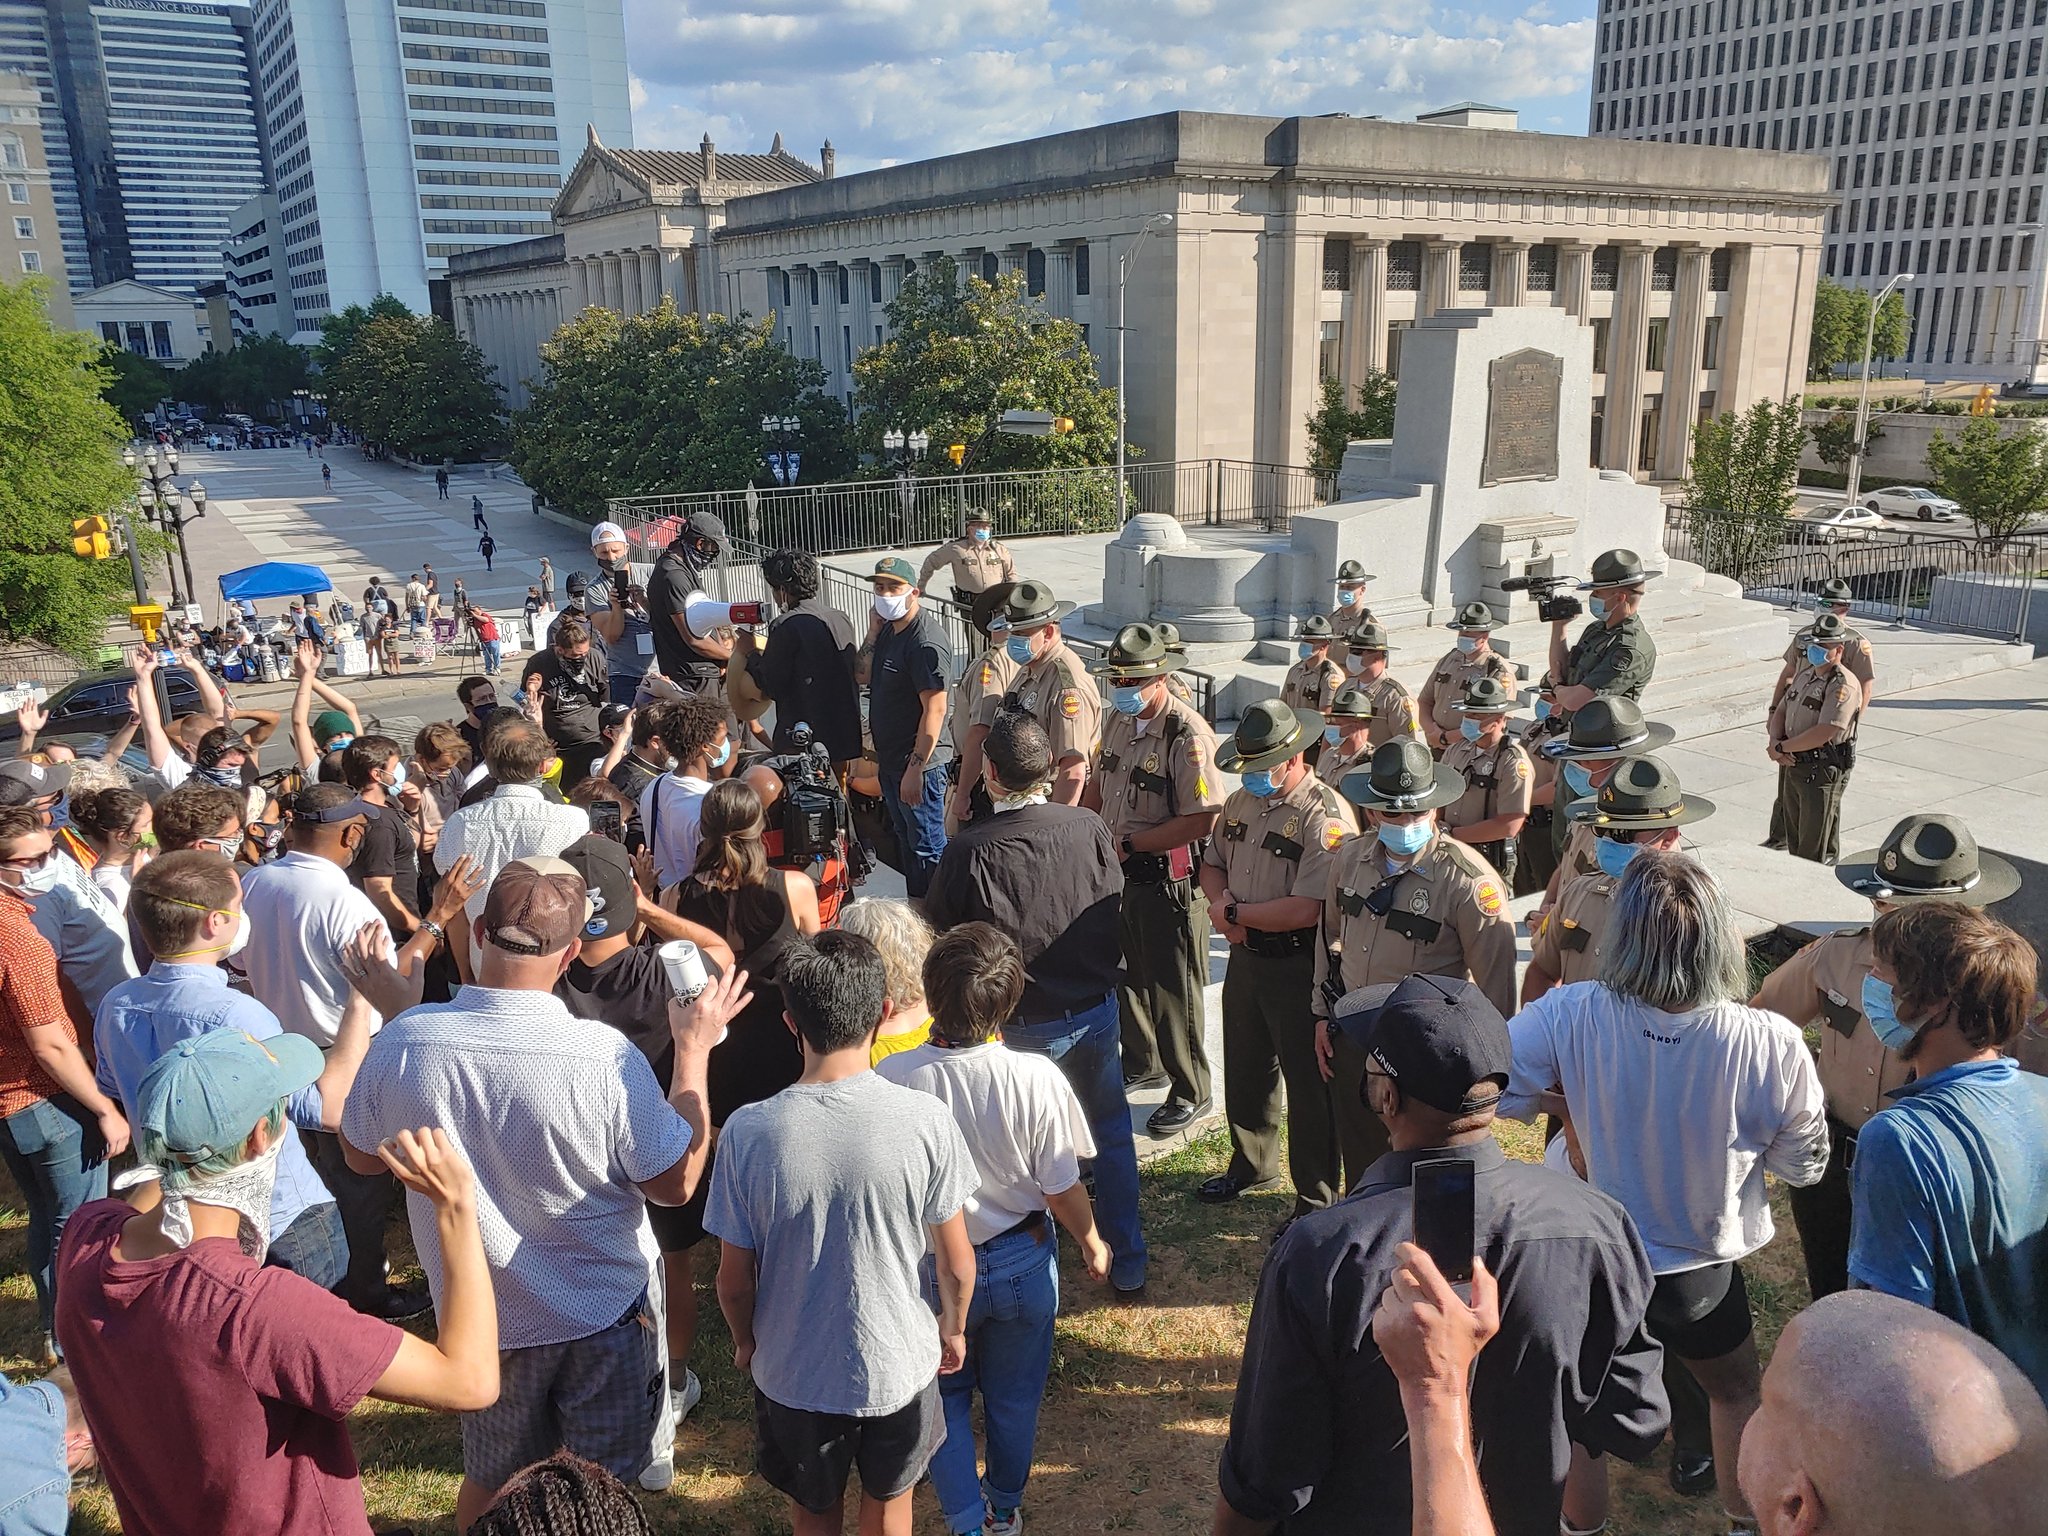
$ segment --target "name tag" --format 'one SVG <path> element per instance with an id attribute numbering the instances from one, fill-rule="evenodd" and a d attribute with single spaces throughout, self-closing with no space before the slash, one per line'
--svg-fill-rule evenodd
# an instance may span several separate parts
<path id="1" fill-rule="evenodd" d="M 1304 848 L 1300 842 L 1286 838 L 1275 832 L 1269 832 L 1261 844 L 1262 850 L 1288 860 L 1298 861 L 1303 856 Z"/>
<path id="2" fill-rule="evenodd" d="M 1365 910 L 1366 894 L 1346 888 L 1340 891 L 1337 900 L 1341 911 L 1348 917 L 1356 918 Z"/>
<path id="3" fill-rule="evenodd" d="M 638 654 L 645 655 L 653 655 L 656 651 L 652 632 L 639 634 L 636 638 L 636 646 Z"/>
<path id="4" fill-rule="evenodd" d="M 1244 841 L 1248 831 L 1248 824 L 1239 820 L 1225 820 L 1222 836 L 1226 841 L 1235 842 Z"/>
<path id="5" fill-rule="evenodd" d="M 1424 915 L 1401 910 L 1395 910 L 1388 913 L 1384 923 L 1388 930 L 1420 944 L 1433 943 L 1441 933 L 1441 923 Z"/>
<path id="6" fill-rule="evenodd" d="M 1572 920 L 1562 920 L 1558 942 L 1561 949 L 1570 952 L 1582 952 L 1589 946 L 1590 938 L 1589 932 Z"/>
<path id="7" fill-rule="evenodd" d="M 1100 769 L 1105 772 L 1113 772 L 1119 769 L 1121 761 L 1119 754 L 1105 752 L 1100 757 Z"/>
<path id="8" fill-rule="evenodd" d="M 1830 989 L 1826 992 L 1822 1010 L 1825 1021 L 1829 1027 L 1846 1038 L 1854 1035 L 1861 1015 L 1860 1004 L 1852 1004 L 1840 994 Z"/>

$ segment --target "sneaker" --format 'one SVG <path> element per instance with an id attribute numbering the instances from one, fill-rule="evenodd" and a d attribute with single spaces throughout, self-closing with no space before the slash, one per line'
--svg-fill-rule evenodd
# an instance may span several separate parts
<path id="1" fill-rule="evenodd" d="M 664 1492 L 674 1483 L 675 1473 L 672 1454 L 652 1462 L 642 1471 L 637 1480 L 640 1488 L 652 1492 Z"/>
<path id="2" fill-rule="evenodd" d="M 999 1509 L 991 1507 L 984 1520 L 982 1528 L 983 1536 L 1020 1536 L 1023 1529 L 1021 1508 Z"/>
<path id="3" fill-rule="evenodd" d="M 703 1393 L 701 1381 L 693 1371 L 686 1368 L 684 1382 L 681 1388 L 672 1388 L 670 1392 L 671 1407 L 678 1426 L 701 1400 Z"/>

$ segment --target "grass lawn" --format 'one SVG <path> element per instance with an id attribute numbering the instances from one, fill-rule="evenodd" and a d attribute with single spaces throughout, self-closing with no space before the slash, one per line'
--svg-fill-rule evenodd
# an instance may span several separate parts
<path id="1" fill-rule="evenodd" d="M 1028 1523 L 1033 1533 L 1140 1532 L 1149 1536 L 1206 1531 L 1216 1486 L 1215 1464 L 1228 1416 L 1250 1301 L 1270 1233 L 1292 1200 L 1283 1192 L 1211 1208 L 1192 1199 L 1194 1187 L 1226 1165 L 1228 1142 L 1220 1132 L 1144 1170 L 1143 1220 L 1152 1260 L 1147 1300 L 1140 1306 L 1119 1305 L 1078 1271 L 1071 1243 L 1062 1244 L 1064 1301 L 1028 1500 Z M 734 1369 L 705 1264 L 701 1333 L 694 1360 L 706 1393 L 679 1437 L 676 1485 L 666 1494 L 640 1496 L 659 1533 L 786 1532 L 784 1501 L 751 1476 L 751 1390 Z M 370 1403 L 351 1419 L 373 1525 L 449 1533 L 459 1470 L 459 1435 L 454 1417 Z M 1716 1498 L 1682 1499 L 1664 1481 L 1668 1448 L 1640 1469 L 1617 1468 L 1611 1530 L 1618 1536 L 1677 1536 L 1725 1531 Z M 39 1341 L 31 1286 L 23 1270 L 24 1219 L 13 1186 L 0 1182 L 0 1368 L 16 1379 L 30 1373 Z M 1768 1351 L 1786 1320 L 1806 1302 L 1803 1267 L 1781 1189 L 1773 1203 L 1780 1235 L 1745 1266 L 1762 1346 Z M 105 1489 L 90 1486 L 75 1498 L 73 1530 L 91 1536 L 119 1529 Z M 1532 1160 L 1541 1152 L 1535 1129 L 1504 1124 L 1500 1137 L 1511 1155 Z M 918 1532 L 945 1536 L 936 1503 L 926 1491 L 917 1497 Z M 400 1224 L 393 1241 L 410 1257 Z"/>

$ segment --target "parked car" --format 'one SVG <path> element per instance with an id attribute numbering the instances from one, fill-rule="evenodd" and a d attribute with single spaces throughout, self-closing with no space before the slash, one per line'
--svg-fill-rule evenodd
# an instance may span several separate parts
<path id="1" fill-rule="evenodd" d="M 1804 509 L 1789 519 L 1788 535 L 1793 542 L 1830 543 L 1868 538 L 1872 530 L 1883 526 L 1883 517 L 1865 507 L 1831 503 Z"/>
<path id="2" fill-rule="evenodd" d="M 150 766 L 146 751 L 139 738 L 125 749 L 118 762 L 132 786 L 152 800 L 166 789 L 162 776 Z M 38 750 L 54 744 L 65 744 L 82 760 L 100 759 L 106 753 L 111 737 L 97 732 L 67 732 L 39 736 L 36 743 Z"/>
<path id="3" fill-rule="evenodd" d="M 124 668 L 117 671 L 95 673 L 80 677 L 51 695 L 43 704 L 48 718 L 45 734 L 68 736 L 96 733 L 108 737 L 125 725 L 129 715 L 127 691 L 135 682 L 132 672 Z M 187 669 L 174 666 L 163 669 L 172 720 L 203 711 L 204 706 L 196 683 Z M 11 712 L 0 720 L 0 742 L 19 738 L 18 716 Z"/>
<path id="4" fill-rule="evenodd" d="M 1867 510 L 1892 517 L 1911 518 L 1923 521 L 1952 521 L 1961 511 L 1957 503 L 1927 488 L 1910 486 L 1891 486 L 1868 493 L 1862 501 Z"/>

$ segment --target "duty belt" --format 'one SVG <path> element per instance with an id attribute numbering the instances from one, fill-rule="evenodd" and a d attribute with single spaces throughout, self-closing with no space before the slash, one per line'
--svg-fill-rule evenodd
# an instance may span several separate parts
<path id="1" fill-rule="evenodd" d="M 1252 954 L 1264 958 L 1283 958 L 1308 951 L 1315 940 L 1317 929 L 1312 927 L 1283 932 L 1247 930 L 1242 947 Z"/>

